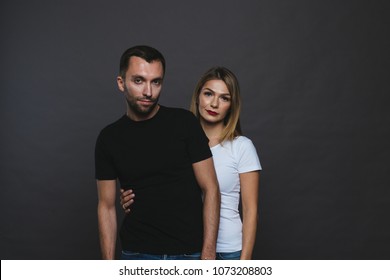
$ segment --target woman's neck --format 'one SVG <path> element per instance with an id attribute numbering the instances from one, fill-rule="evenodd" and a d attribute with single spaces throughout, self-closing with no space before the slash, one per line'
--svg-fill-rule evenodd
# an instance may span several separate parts
<path id="1" fill-rule="evenodd" d="M 212 147 L 220 143 L 220 137 L 222 132 L 224 128 L 224 126 L 223 122 L 215 123 L 210 123 L 202 121 L 201 120 L 201 125 L 205 133 L 209 140 L 209 146 Z"/>

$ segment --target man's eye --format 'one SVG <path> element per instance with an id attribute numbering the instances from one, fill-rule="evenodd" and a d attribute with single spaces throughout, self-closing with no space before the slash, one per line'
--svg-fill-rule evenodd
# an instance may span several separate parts
<path id="1" fill-rule="evenodd" d="M 161 85 L 161 80 L 157 80 L 153 81 L 153 84 L 156 85 Z"/>
<path id="2" fill-rule="evenodd" d="M 142 83 L 142 80 L 138 78 L 136 78 L 135 80 L 134 78 L 134 83 L 138 84 Z"/>

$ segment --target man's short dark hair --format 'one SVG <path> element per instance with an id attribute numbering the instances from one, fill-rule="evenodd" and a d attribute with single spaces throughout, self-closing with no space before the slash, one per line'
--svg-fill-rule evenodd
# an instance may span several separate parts
<path id="1" fill-rule="evenodd" d="M 122 54 L 120 61 L 120 68 L 119 75 L 123 78 L 125 78 L 127 70 L 129 66 L 129 61 L 132 56 L 136 56 L 141 58 L 150 63 L 154 61 L 159 61 L 162 63 L 163 69 L 163 76 L 165 73 L 165 59 L 161 53 L 156 49 L 152 47 L 144 45 L 138 45 L 140 46 L 135 46 L 128 49 Z"/>

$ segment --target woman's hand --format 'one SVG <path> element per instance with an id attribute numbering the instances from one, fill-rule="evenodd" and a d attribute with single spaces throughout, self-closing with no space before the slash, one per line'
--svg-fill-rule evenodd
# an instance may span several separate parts
<path id="1" fill-rule="evenodd" d="M 120 197 L 120 203 L 123 209 L 126 214 L 130 213 L 131 209 L 129 208 L 130 206 L 134 201 L 134 199 L 135 195 L 131 189 L 125 191 L 122 189 L 120 189 L 121 194 Z"/>

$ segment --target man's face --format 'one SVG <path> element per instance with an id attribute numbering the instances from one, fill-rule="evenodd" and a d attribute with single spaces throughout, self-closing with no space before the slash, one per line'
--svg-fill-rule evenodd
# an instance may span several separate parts
<path id="1" fill-rule="evenodd" d="M 117 79 L 119 90 L 123 92 L 127 101 L 127 115 L 132 119 L 136 121 L 140 121 L 148 119 L 154 116 L 158 109 L 158 100 L 162 86 L 163 76 L 163 67 L 160 61 L 153 61 L 150 63 L 139 57 L 133 56 L 130 59 L 128 69 L 124 80 L 120 75 Z"/>

